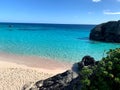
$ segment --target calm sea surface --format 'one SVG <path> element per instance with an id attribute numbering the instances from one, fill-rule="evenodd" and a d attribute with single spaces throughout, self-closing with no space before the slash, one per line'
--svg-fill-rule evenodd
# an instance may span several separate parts
<path id="1" fill-rule="evenodd" d="M 0 52 L 3 53 L 7 53 L 21 55 L 39 56 L 44 58 L 48 58 L 52 59 L 57 60 L 72 62 L 80 61 L 83 56 L 88 55 L 94 56 L 96 60 L 100 60 L 104 55 L 104 52 L 107 51 L 112 48 L 116 48 L 120 47 L 120 44 L 105 43 L 101 42 L 91 41 L 88 39 L 90 31 L 94 26 L 95 25 L 69 25 L 51 24 L 25 24 L 7 23 L 0 23 Z"/>

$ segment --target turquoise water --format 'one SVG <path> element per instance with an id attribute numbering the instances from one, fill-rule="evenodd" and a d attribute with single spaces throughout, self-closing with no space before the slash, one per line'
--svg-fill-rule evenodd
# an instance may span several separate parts
<path id="1" fill-rule="evenodd" d="M 88 55 L 94 56 L 96 60 L 98 60 L 104 56 L 104 51 L 106 51 L 112 48 L 115 48 L 120 47 L 120 44 L 105 43 L 101 42 L 91 41 L 88 39 L 90 31 L 94 26 L 92 25 L 60 25 L 52 24 L 54 25 L 48 24 L 24 24 L 6 23 L 1 23 L 0 26 L 0 52 L 3 53 L 8 53 L 13 54 L 24 55 L 29 56 L 27 55 L 34 56 L 39 56 L 44 58 L 48 58 L 58 60 L 72 62 L 80 61 L 83 56 Z"/>

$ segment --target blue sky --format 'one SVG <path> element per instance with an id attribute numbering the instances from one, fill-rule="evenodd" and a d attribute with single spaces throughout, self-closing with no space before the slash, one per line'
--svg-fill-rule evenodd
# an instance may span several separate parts
<path id="1" fill-rule="evenodd" d="M 72 24 L 96 24 L 112 20 L 120 20 L 120 0 L 0 0 L 0 22 L 20 22 L 39 23 L 55 23 Z"/>

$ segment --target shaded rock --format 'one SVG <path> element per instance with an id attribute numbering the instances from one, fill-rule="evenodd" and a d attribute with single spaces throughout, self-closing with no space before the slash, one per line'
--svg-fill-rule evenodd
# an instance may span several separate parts
<path id="1" fill-rule="evenodd" d="M 82 59 L 82 61 L 78 63 L 78 67 L 80 71 L 84 66 L 94 66 L 96 63 L 93 57 L 89 56 L 84 56 Z"/>
<path id="2" fill-rule="evenodd" d="M 92 29 L 89 37 L 90 40 L 93 40 L 107 42 L 113 42 L 120 43 L 120 20 L 118 21 L 112 21 L 105 23 L 101 23 L 103 24 L 98 25 L 94 28 Z"/>
<path id="3" fill-rule="evenodd" d="M 93 57 L 89 56 L 85 56 L 83 57 L 81 62 L 85 63 L 84 64 L 84 66 L 93 65 L 95 65 L 95 61 Z"/>
<path id="4" fill-rule="evenodd" d="M 54 76 L 45 80 L 41 80 L 37 82 L 31 87 L 29 89 L 27 88 L 28 89 L 24 88 L 23 90 L 73 90 L 73 86 L 74 86 L 76 81 L 80 79 L 75 79 L 78 78 L 78 74 L 77 74 L 71 70 L 69 70 L 65 72 Z"/>

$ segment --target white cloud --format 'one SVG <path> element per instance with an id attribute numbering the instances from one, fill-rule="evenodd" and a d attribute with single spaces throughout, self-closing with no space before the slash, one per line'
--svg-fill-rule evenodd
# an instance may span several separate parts
<path id="1" fill-rule="evenodd" d="M 120 15 L 120 12 L 115 12 L 107 11 L 102 12 L 107 15 Z"/>
<path id="2" fill-rule="evenodd" d="M 100 2 L 102 0 L 91 0 L 94 2 Z"/>

